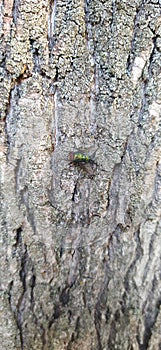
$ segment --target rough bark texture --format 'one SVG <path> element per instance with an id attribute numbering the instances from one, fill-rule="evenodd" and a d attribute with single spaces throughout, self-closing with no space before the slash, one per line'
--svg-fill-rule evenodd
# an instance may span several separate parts
<path id="1" fill-rule="evenodd" d="M 0 97 L 1 118 L 0 151 L 1 177 L 1 239 L 0 334 L 2 350 L 78 350 L 146 350 L 161 350 L 161 158 L 161 6 L 160 1 L 121 0 L 50 0 L 5 0 L 1 2 Z M 91 163 L 88 170 L 69 164 L 68 153 L 77 149 L 86 149 L 88 154 L 92 154 L 96 163 L 93 177 L 90 173 Z"/>

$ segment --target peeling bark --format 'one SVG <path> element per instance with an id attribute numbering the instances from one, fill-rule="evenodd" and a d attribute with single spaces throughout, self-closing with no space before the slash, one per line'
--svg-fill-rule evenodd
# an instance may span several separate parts
<path id="1" fill-rule="evenodd" d="M 79 0 L 23 1 L 16 0 L 1 2 L 0 99 L 0 118 L 1 232 L 0 275 L 1 345 L 3 349 L 32 350 L 90 350 L 155 350 L 161 349 L 161 308 L 160 283 L 161 267 L 160 263 L 161 229 L 161 77 L 160 71 L 161 49 L 161 30 L 160 1 L 127 1 Z M 93 164 L 74 165 L 69 162 L 69 151 L 82 150 L 93 159 Z"/>

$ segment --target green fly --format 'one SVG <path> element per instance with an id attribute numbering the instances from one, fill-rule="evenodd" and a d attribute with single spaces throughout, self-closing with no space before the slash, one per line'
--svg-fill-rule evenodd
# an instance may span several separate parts
<path id="1" fill-rule="evenodd" d="M 84 152 L 80 151 L 74 151 L 69 153 L 69 159 L 70 163 L 76 166 L 78 166 L 86 172 L 91 176 L 93 176 L 95 172 L 96 164 L 92 157 L 88 154 Z"/>

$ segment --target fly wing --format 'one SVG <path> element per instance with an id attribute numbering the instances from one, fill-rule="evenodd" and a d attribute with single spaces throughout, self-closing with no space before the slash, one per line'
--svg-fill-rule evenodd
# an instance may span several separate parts
<path id="1" fill-rule="evenodd" d="M 90 176 L 94 176 L 96 171 L 96 167 L 95 164 L 87 163 L 82 163 L 80 166 L 84 171 L 85 172 L 89 174 Z"/>

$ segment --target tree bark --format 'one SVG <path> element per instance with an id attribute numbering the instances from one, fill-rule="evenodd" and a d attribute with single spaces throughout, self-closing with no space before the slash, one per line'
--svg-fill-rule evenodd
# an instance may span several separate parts
<path id="1" fill-rule="evenodd" d="M 6 0 L 1 3 L 1 45 L 0 56 L 1 64 L 0 97 L 1 119 L 0 157 L 1 173 L 1 273 L 0 300 L 1 322 L 1 350 L 43 350 L 114 350 L 161 350 L 161 147 L 161 26 L 160 1 L 76 0 L 33 0 Z M 69 162 L 69 153 L 79 150 L 91 158 L 86 164 L 73 164 Z"/>

